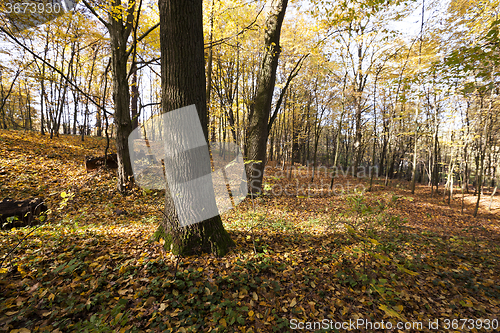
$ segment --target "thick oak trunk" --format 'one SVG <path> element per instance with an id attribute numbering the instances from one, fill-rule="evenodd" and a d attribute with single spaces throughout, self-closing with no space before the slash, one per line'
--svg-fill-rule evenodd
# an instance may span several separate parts
<path id="1" fill-rule="evenodd" d="M 208 137 L 208 118 L 206 102 L 206 98 L 202 12 L 202 0 L 159 0 L 160 16 L 161 70 L 162 98 L 162 106 L 163 112 L 172 111 L 195 103 L 206 141 Z M 204 252 L 213 253 L 223 256 L 234 243 L 224 228 L 219 215 L 201 222 L 182 227 L 173 201 L 167 189 L 165 204 L 165 217 L 154 236 L 157 240 L 162 237 L 165 241 L 165 249 L 175 254 L 190 255 Z M 208 163 L 204 171 L 210 172 L 210 164 Z M 184 163 L 192 163 L 191 159 L 185 158 Z"/>

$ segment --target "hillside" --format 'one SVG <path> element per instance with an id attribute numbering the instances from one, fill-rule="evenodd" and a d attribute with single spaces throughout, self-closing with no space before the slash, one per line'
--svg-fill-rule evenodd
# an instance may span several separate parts
<path id="1" fill-rule="evenodd" d="M 223 215 L 224 225 L 238 246 L 222 259 L 211 255 L 180 257 L 166 252 L 159 242 L 149 241 L 161 217 L 164 197 L 161 191 L 147 191 L 137 188 L 128 197 L 117 193 L 115 171 L 86 171 L 83 162 L 86 155 L 103 155 L 105 143 L 103 138 L 62 135 L 52 140 L 32 132 L 0 130 L 0 199 L 42 197 L 51 210 L 42 226 L 0 231 L 0 332 L 289 332 L 303 324 L 306 332 L 329 328 L 342 332 L 341 322 L 356 322 L 356 331 L 370 330 L 368 322 L 396 330 L 398 323 L 409 324 L 399 332 L 434 331 L 436 319 L 440 331 L 478 331 L 480 319 L 483 328 L 500 326 L 500 198 L 496 195 L 492 211 L 488 211 L 489 196 L 485 196 L 478 218 L 472 218 L 473 194 L 466 196 L 464 214 L 460 213 L 461 197 L 458 192 L 450 207 L 443 202 L 442 195 L 431 197 L 429 187 L 418 185 L 415 195 L 411 195 L 407 181 L 393 181 L 385 188 L 382 179 L 376 179 L 373 191 L 359 193 L 353 190 L 367 188 L 369 179 L 355 179 L 348 175 L 335 178 L 337 192 L 319 189 L 330 182 L 329 174 L 320 172 L 314 183 L 317 189 L 308 193 L 307 169 L 295 171 L 290 178 L 278 168 L 270 168 L 265 178 L 266 194 L 252 201 L 247 199 L 235 209 Z"/>

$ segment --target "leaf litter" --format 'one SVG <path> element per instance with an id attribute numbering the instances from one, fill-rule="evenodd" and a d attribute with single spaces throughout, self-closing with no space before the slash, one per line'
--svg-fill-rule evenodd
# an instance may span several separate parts
<path id="1" fill-rule="evenodd" d="M 455 198 L 450 208 L 438 197 L 431 198 L 427 187 L 418 187 L 415 195 L 411 195 L 406 182 L 394 181 L 390 187 L 383 187 L 383 180 L 377 180 L 373 191 L 360 194 L 348 190 L 341 194 L 306 192 L 273 195 L 272 186 L 291 184 L 307 187 L 310 183 L 303 170 L 277 177 L 279 169 L 269 169 L 265 179 L 269 191 L 253 202 L 247 199 L 238 208 L 223 214 L 223 222 L 238 246 L 222 259 L 208 254 L 189 257 L 177 257 L 164 250 L 161 242 L 149 241 L 161 217 L 163 192 L 137 189 L 125 197 L 116 192 L 116 179 L 113 171 L 84 172 L 83 160 L 85 155 L 103 155 L 103 138 L 64 136 L 51 140 L 34 133 L 0 130 L 0 198 L 44 197 L 51 211 L 47 222 L 35 230 L 24 228 L 0 231 L 0 257 L 6 258 L 0 270 L 0 331 L 19 332 L 289 332 L 292 319 L 304 322 L 327 320 L 338 322 L 361 319 L 377 322 L 420 321 L 425 324 L 434 319 L 500 319 L 500 290 L 499 271 L 500 241 L 498 212 L 483 210 L 477 220 L 471 217 L 472 206 L 466 205 L 465 214 L 460 214 L 460 200 Z M 336 180 L 342 184 L 367 183 L 347 176 Z M 319 175 L 314 184 L 330 183 L 327 175 Z M 32 230 L 30 235 L 8 256 L 9 251 Z"/>

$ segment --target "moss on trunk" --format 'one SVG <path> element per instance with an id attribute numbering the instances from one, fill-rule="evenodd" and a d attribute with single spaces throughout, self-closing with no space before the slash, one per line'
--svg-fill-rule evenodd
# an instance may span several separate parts
<path id="1" fill-rule="evenodd" d="M 164 239 L 164 246 L 165 250 L 177 255 L 195 255 L 203 253 L 212 253 L 218 256 L 224 256 L 235 244 L 226 230 L 224 228 L 220 216 L 217 216 L 193 225 L 177 229 L 171 229 L 166 233 L 164 224 L 160 224 L 153 235 L 152 239 L 156 241 Z"/>

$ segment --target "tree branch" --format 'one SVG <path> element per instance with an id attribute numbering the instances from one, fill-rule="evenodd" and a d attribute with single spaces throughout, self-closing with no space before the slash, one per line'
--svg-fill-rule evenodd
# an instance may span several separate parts
<path id="1" fill-rule="evenodd" d="M 280 96 L 275 107 L 275 109 L 269 121 L 268 126 L 268 133 L 270 133 L 273 124 L 277 116 L 285 94 L 287 89 L 294 77 L 296 77 L 302 66 L 303 62 L 310 54 L 309 53 L 307 54 L 302 56 L 296 64 L 292 70 L 288 78 L 284 88 L 282 90 L 280 94 Z"/>
<path id="2" fill-rule="evenodd" d="M 102 19 L 92 6 L 86 0 L 82 0 L 83 3 L 91 12 L 105 27 L 109 29 L 110 27 L 109 23 Z"/>
<path id="3" fill-rule="evenodd" d="M 127 40 L 131 32 L 133 27 L 134 18 L 134 14 L 136 1 L 134 0 L 129 0 L 128 3 L 127 15 L 126 20 L 124 23 L 124 35 L 127 36 Z M 142 6 L 142 2 L 141 0 L 141 4 Z"/>
<path id="4" fill-rule="evenodd" d="M 161 25 L 160 24 L 158 21 L 158 23 L 154 25 L 141 35 L 137 40 L 138 42 L 143 41 L 141 40 L 147 37 L 147 36 L 157 28 Z"/>
<path id="5" fill-rule="evenodd" d="M 261 13 L 265 7 L 264 5 L 257 14 L 255 18 L 248 26 L 244 27 L 241 31 L 237 33 L 232 36 L 220 39 L 209 43 L 205 43 L 204 46 L 205 49 L 215 46 L 219 45 L 238 36 L 242 34 L 248 30 L 254 25 L 258 18 Z"/>

